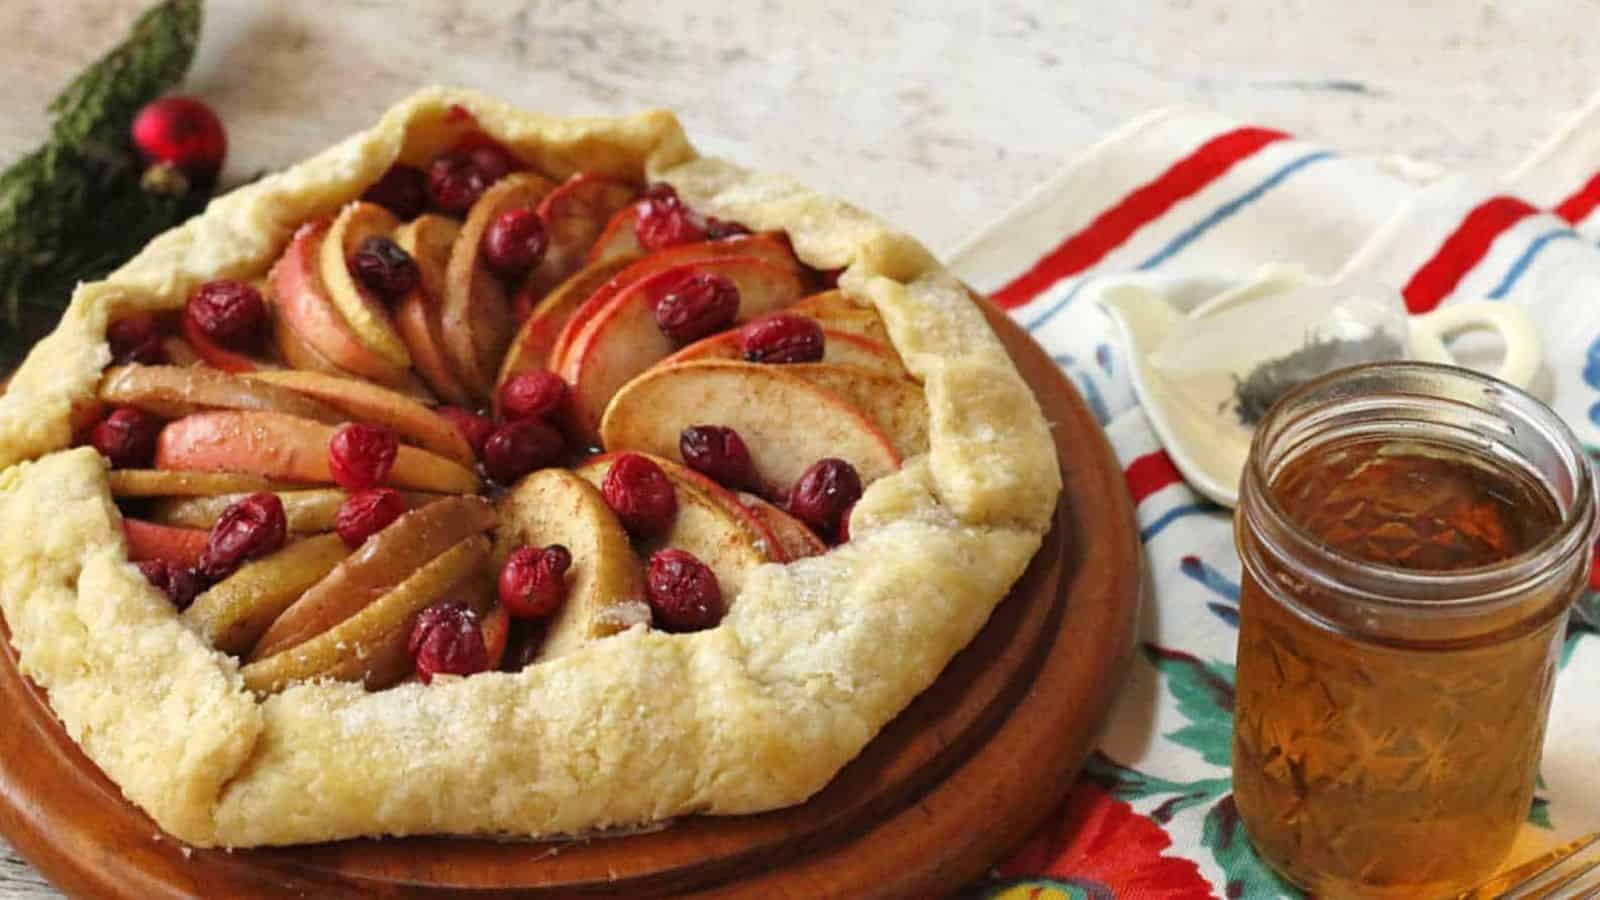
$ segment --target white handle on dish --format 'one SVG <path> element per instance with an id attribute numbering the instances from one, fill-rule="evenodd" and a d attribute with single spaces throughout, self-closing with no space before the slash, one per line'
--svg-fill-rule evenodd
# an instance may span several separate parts
<path id="1" fill-rule="evenodd" d="M 1541 346 L 1539 336 L 1526 312 L 1519 307 L 1496 301 L 1470 301 L 1446 306 L 1429 313 L 1411 317 L 1409 321 L 1412 358 L 1425 362 L 1456 363 L 1445 344 L 1447 339 L 1466 332 L 1484 330 L 1495 332 L 1504 344 L 1503 359 L 1497 371 L 1489 373 L 1515 386 L 1527 388 L 1541 363 Z"/>

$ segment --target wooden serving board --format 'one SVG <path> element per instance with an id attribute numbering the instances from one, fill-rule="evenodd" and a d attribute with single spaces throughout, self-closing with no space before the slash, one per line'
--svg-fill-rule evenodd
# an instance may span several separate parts
<path id="1" fill-rule="evenodd" d="M 1027 571 L 973 643 L 823 791 L 801 806 L 756 816 L 685 818 L 657 831 L 565 842 L 522 843 L 450 838 L 360 840 L 305 847 L 229 852 L 183 848 L 127 801 L 64 733 L 36 686 L 18 674 L 8 633 L 0 658 L 0 708 L 8 721 L 0 730 L 0 831 L 52 882 L 74 896 L 136 900 L 188 897 L 268 898 L 357 896 L 399 898 L 701 895 L 792 898 L 929 897 L 952 891 L 978 877 L 1055 809 L 1095 741 L 1130 657 L 1141 587 L 1136 527 L 1119 468 L 1092 416 L 1049 358 L 1005 315 L 989 307 L 991 320 L 1053 424 L 1066 486 L 1053 529 Z"/>

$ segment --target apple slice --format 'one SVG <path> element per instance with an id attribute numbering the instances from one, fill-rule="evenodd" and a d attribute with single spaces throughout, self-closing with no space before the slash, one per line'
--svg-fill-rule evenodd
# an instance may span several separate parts
<path id="1" fill-rule="evenodd" d="M 533 208 L 556 187 L 549 180 L 529 172 L 517 172 L 502 179 L 486 190 L 472 207 L 452 247 L 447 269 L 442 319 L 444 348 L 463 384 L 479 399 L 488 400 L 494 391 L 496 373 L 515 325 L 505 288 L 481 258 L 482 235 L 501 212 L 519 208 Z"/>
<path id="2" fill-rule="evenodd" d="M 370 602 L 301 641 L 262 654 L 265 636 L 241 671 L 246 687 L 261 693 L 273 693 L 295 682 L 321 678 L 362 682 L 370 689 L 377 690 L 399 681 L 411 670 L 408 650 L 409 634 L 419 612 L 486 568 L 489 561 L 489 540 L 480 534 L 460 541 L 416 568 L 407 570 L 400 580 Z"/>
<path id="3" fill-rule="evenodd" d="M 846 332 L 836 331 L 823 326 L 824 352 L 822 362 L 851 365 L 894 377 L 907 377 L 907 373 L 896 353 L 886 345 Z M 737 331 L 726 331 L 703 339 L 680 350 L 663 361 L 663 365 L 695 360 L 714 359 L 742 359 Z"/>
<path id="4" fill-rule="evenodd" d="M 302 225 L 268 275 L 269 298 L 275 310 L 290 331 L 331 365 L 365 378 L 393 386 L 404 385 L 408 372 L 372 350 L 356 334 L 330 299 L 322 280 L 319 263 L 321 248 L 329 227 L 326 221 L 318 220 Z M 297 368 L 318 368 L 302 364 L 286 350 L 285 358 Z M 278 335 L 280 350 L 292 343 L 281 330 Z"/>
<path id="5" fill-rule="evenodd" d="M 109 404 L 134 406 L 162 418 L 175 419 L 203 410 L 226 409 L 274 411 L 332 424 L 341 423 L 345 418 L 336 409 L 294 391 L 263 381 L 257 381 L 211 369 L 161 365 L 151 366 L 134 364 L 109 368 L 102 378 L 98 392 L 101 400 Z M 290 373 L 262 373 L 268 377 Z"/>
<path id="6" fill-rule="evenodd" d="M 783 235 L 769 232 L 675 246 L 648 255 L 619 272 L 613 279 L 597 290 L 572 313 L 559 335 L 550 357 L 552 370 L 560 368 L 572 344 L 578 341 L 596 314 L 607 306 L 616 295 L 639 281 L 661 272 L 695 262 L 730 256 L 750 256 L 792 271 L 798 276 L 803 269 Z"/>
<path id="7" fill-rule="evenodd" d="M 631 204 L 639 192 L 632 184 L 593 173 L 582 172 L 574 175 L 546 196 L 536 209 L 545 226 L 549 240 L 547 251 L 539 264 L 529 275 L 522 290 L 541 296 L 584 266 L 584 257 L 615 213 Z"/>
<path id="8" fill-rule="evenodd" d="M 402 227 L 395 235 L 396 242 L 416 261 L 420 276 L 418 285 L 398 303 L 395 314 L 396 325 L 411 352 L 414 366 L 436 393 L 455 405 L 471 405 L 472 398 L 456 372 L 445 349 L 441 312 L 446 290 L 448 263 L 454 243 L 460 232 L 460 224 L 444 215 L 425 214 Z"/>
<path id="9" fill-rule="evenodd" d="M 587 266 L 618 257 L 642 255 L 646 250 L 638 241 L 635 230 L 638 212 L 637 204 L 629 204 L 613 214 L 586 253 L 584 261 Z"/>
<path id="10" fill-rule="evenodd" d="M 403 441 L 471 467 L 476 464 L 476 455 L 456 428 L 447 420 L 426 406 L 398 392 L 364 381 L 309 372 L 279 371 L 249 376 L 248 380 L 285 389 L 291 393 L 304 395 L 343 413 L 345 417 L 391 428 Z"/>
<path id="11" fill-rule="evenodd" d="M 640 557 L 647 558 L 656 551 L 670 547 L 685 550 L 707 565 L 715 574 L 725 601 L 730 602 L 736 597 L 754 568 L 772 559 L 758 536 L 749 529 L 744 521 L 693 484 L 681 478 L 682 466 L 663 467 L 676 490 L 677 513 L 666 533 L 640 542 Z M 598 488 L 620 453 L 609 453 L 590 459 L 573 470 L 574 474 Z M 657 457 L 657 463 L 670 462 Z"/>
<path id="12" fill-rule="evenodd" d="M 825 363 L 786 365 L 785 371 L 839 396 L 865 414 L 890 440 L 899 456 L 905 459 L 928 452 L 929 446 L 929 417 L 927 400 L 922 386 L 911 380 L 847 365 Z"/>
<path id="13" fill-rule="evenodd" d="M 549 625 L 541 652 L 546 657 L 560 656 L 590 641 L 608 636 L 651 618 L 645 598 L 643 565 L 630 544 L 629 537 L 594 485 L 565 469 L 543 469 L 530 474 L 500 500 L 496 559 L 504 559 L 518 547 L 561 544 L 570 551 L 573 560 L 566 601 Z"/>
<path id="14" fill-rule="evenodd" d="M 197 565 L 206 548 L 209 536 L 207 530 L 172 527 L 126 517 L 123 521 L 123 528 L 128 547 L 130 561 L 160 560 L 190 567 Z"/>
<path id="15" fill-rule="evenodd" d="M 774 534 L 788 561 L 819 555 L 827 552 L 828 546 L 803 523 L 776 506 L 752 494 L 741 493 L 736 496 L 742 504 L 765 523 Z"/>
<path id="16" fill-rule="evenodd" d="M 679 436 L 690 425 L 713 424 L 735 428 L 746 444 L 769 495 L 786 491 L 810 465 L 822 458 L 841 458 L 853 464 L 865 485 L 898 469 L 901 459 L 888 438 L 864 413 L 834 393 L 784 371 L 787 366 L 725 361 L 700 361 L 655 368 L 627 384 L 610 403 L 601 425 L 602 446 L 612 451 L 629 449 L 652 453 L 681 462 Z"/>
<path id="17" fill-rule="evenodd" d="M 657 326 L 655 308 L 663 294 L 690 274 L 708 274 L 722 277 L 735 284 L 740 298 L 737 319 L 742 321 L 782 307 L 800 298 L 804 289 L 794 271 L 751 257 L 727 257 L 704 260 L 657 273 L 641 280 L 615 296 L 605 310 L 596 313 L 589 328 L 569 349 L 569 354 L 557 373 L 572 386 L 574 426 L 582 437 L 592 440 L 597 437 L 599 423 L 609 399 L 629 380 L 672 354 L 678 345 Z"/>
<path id="18" fill-rule="evenodd" d="M 613 258 L 587 266 L 535 301 L 532 294 L 525 290 L 517 295 L 519 309 L 525 301 L 529 308 L 521 318 L 523 323 L 510 344 L 499 374 L 500 384 L 522 371 L 550 368 L 553 364 L 552 352 L 557 338 L 565 322 L 586 299 L 634 261 L 634 256 Z"/>
<path id="19" fill-rule="evenodd" d="M 283 490 L 276 493 L 285 508 L 288 532 L 298 534 L 313 534 L 334 531 L 338 509 L 348 495 L 344 490 L 330 489 Z M 157 500 L 150 508 L 149 518 L 158 524 L 208 529 L 216 523 L 228 506 L 249 495 L 245 493 L 232 493 L 213 496 L 189 497 L 165 497 Z M 402 491 L 408 509 L 415 509 L 444 498 L 443 494 Z M 177 474 L 202 474 L 198 473 L 172 473 Z"/>
<path id="20" fill-rule="evenodd" d="M 778 537 L 763 518 L 752 511 L 741 501 L 736 493 L 701 473 L 677 462 L 661 457 L 651 456 L 679 489 L 695 490 L 720 506 L 726 512 L 735 518 L 770 562 L 788 562 Z"/>
<path id="21" fill-rule="evenodd" d="M 875 307 L 851 297 L 840 290 L 835 289 L 811 295 L 794 304 L 788 311 L 795 314 L 815 319 L 826 329 L 849 333 L 885 346 L 891 345 L 887 330 Z"/>
<path id="22" fill-rule="evenodd" d="M 503 663 L 509 640 L 510 624 L 510 616 L 505 607 L 496 603 L 483 617 L 481 627 L 489 661 L 488 670 L 493 671 L 500 669 Z"/>
<path id="23" fill-rule="evenodd" d="M 320 581 L 349 555 L 349 551 L 338 535 L 326 534 L 293 541 L 275 553 L 246 563 L 232 574 L 199 595 L 182 617 L 217 649 L 237 655 L 247 652 L 273 622 L 307 590 Z"/>
<path id="24" fill-rule="evenodd" d="M 162 469 L 209 472 L 237 472 L 290 481 L 317 484 L 332 483 L 327 447 L 336 429 L 313 421 L 271 412 L 222 411 L 195 414 L 165 425 L 157 442 L 156 467 Z M 442 493 L 474 493 L 482 487 L 474 472 L 448 459 L 413 447 L 401 445 L 387 483 L 397 487 Z"/>
<path id="25" fill-rule="evenodd" d="M 164 353 L 168 362 L 172 365 L 184 367 L 192 367 L 200 365 L 205 362 L 189 343 L 181 337 L 171 336 L 164 339 L 161 344 Z"/>
<path id="26" fill-rule="evenodd" d="M 229 494 L 249 494 L 273 489 L 273 482 L 259 475 L 219 472 L 172 471 L 156 469 L 144 470 L 127 469 L 109 471 L 107 475 L 111 492 L 114 497 L 127 498 L 166 497 L 207 497 Z"/>
<path id="27" fill-rule="evenodd" d="M 179 315 L 181 331 L 184 339 L 203 363 L 221 371 L 235 374 L 250 372 L 269 367 L 268 363 L 229 350 L 216 343 L 202 331 L 197 322 L 185 311 Z"/>
<path id="28" fill-rule="evenodd" d="M 251 653 L 251 660 L 263 659 L 304 642 L 361 611 L 430 560 L 454 546 L 492 528 L 495 524 L 494 507 L 478 497 L 452 497 L 407 513 L 386 528 L 366 540 L 354 553 L 309 590 L 271 624 Z"/>
<path id="29" fill-rule="evenodd" d="M 385 208 L 375 203 L 358 201 L 347 205 L 334 220 L 320 246 L 319 267 L 325 292 L 352 331 L 369 350 L 395 368 L 404 369 L 412 365 L 409 352 L 389 317 L 385 304 L 368 290 L 352 273 L 349 262 L 366 240 L 373 237 L 389 237 L 400 225 L 399 220 Z"/>

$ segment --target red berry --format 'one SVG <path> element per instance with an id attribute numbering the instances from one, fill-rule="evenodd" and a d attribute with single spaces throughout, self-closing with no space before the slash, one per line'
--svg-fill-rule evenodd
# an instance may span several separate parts
<path id="1" fill-rule="evenodd" d="M 233 280 L 216 280 L 202 284 L 189 299 L 185 312 L 204 335 L 225 348 L 242 351 L 252 351 L 263 345 L 270 329 L 267 307 L 259 290 L 245 282 Z"/>
<path id="2" fill-rule="evenodd" d="M 648 189 L 644 198 L 638 202 L 638 213 L 634 223 L 635 237 L 643 248 L 652 251 L 679 244 L 706 239 L 706 231 L 698 216 L 685 206 L 670 185 L 658 183 Z"/>
<path id="3" fill-rule="evenodd" d="M 420 271 L 412 257 L 394 241 L 386 237 L 372 236 L 364 240 L 349 260 L 349 269 L 372 293 L 390 304 L 396 303 L 416 287 L 420 279 Z"/>
<path id="4" fill-rule="evenodd" d="M 485 444 L 495 428 L 493 422 L 486 416 L 457 407 L 448 406 L 439 408 L 435 411 L 451 423 L 480 458 L 483 454 Z"/>
<path id="5" fill-rule="evenodd" d="M 541 421 L 526 419 L 506 423 L 495 430 L 485 442 L 482 458 L 484 467 L 492 479 L 502 485 L 509 485 L 531 472 L 557 463 L 564 454 L 565 446 L 560 433 Z"/>
<path id="6" fill-rule="evenodd" d="M 753 320 L 740 328 L 738 338 L 741 353 L 746 361 L 778 364 L 816 362 L 823 358 L 825 349 L 824 336 L 820 326 L 815 320 L 794 314 L 776 313 Z"/>
<path id="7" fill-rule="evenodd" d="M 664 335 L 680 343 L 688 343 L 731 327 L 738 313 L 740 294 L 735 284 L 727 278 L 712 273 L 696 272 L 672 282 L 660 296 L 655 307 L 655 321 Z"/>
<path id="8" fill-rule="evenodd" d="M 565 599 L 568 589 L 564 577 L 573 562 L 570 553 L 563 545 L 552 545 L 544 548 L 522 547 L 511 554 L 501 572 L 498 583 L 498 592 L 501 603 L 512 616 L 519 618 L 545 618 L 554 614 Z"/>
<path id="9" fill-rule="evenodd" d="M 393 433 L 384 427 L 369 424 L 353 423 L 342 426 L 333 436 L 329 445 L 329 468 L 335 482 L 348 490 L 355 491 L 379 486 L 388 476 L 398 455 L 398 442 Z"/>
<path id="10" fill-rule="evenodd" d="M 158 99 L 144 106 L 134 118 L 131 129 L 132 142 L 147 162 L 172 164 L 189 176 L 198 179 L 214 178 L 222 167 L 227 148 L 226 134 L 219 119 L 207 105 L 196 99 L 178 96 L 170 96 Z"/>
<path id="11" fill-rule="evenodd" d="M 517 278 L 537 266 L 542 260 L 548 248 L 549 238 L 544 222 L 532 208 L 516 208 L 503 211 L 497 215 L 483 234 L 481 248 L 486 263 L 492 271 L 504 278 Z"/>
<path id="12" fill-rule="evenodd" d="M 840 533 L 842 520 L 850 508 L 860 498 L 863 488 L 858 474 L 852 465 L 842 459 L 826 458 L 815 463 L 803 473 L 790 490 L 787 504 L 789 513 L 804 522 L 825 539 L 836 538 Z"/>
<path id="13" fill-rule="evenodd" d="M 733 237 L 748 235 L 752 233 L 750 229 L 736 222 L 719 219 L 715 217 L 706 217 L 706 237 L 710 240 L 721 240 Z"/>
<path id="14" fill-rule="evenodd" d="M 444 600 L 427 607 L 419 614 L 409 637 L 408 648 L 415 661 L 417 673 L 424 683 L 430 683 L 435 674 L 470 675 L 487 670 L 490 663 L 478 613 L 461 600 Z"/>
<path id="15" fill-rule="evenodd" d="M 713 425 L 699 425 L 685 428 L 680 435 L 679 449 L 684 462 L 691 468 L 727 487 L 736 490 L 754 488 L 757 483 L 757 476 L 747 445 L 733 428 Z"/>
<path id="16" fill-rule="evenodd" d="M 194 569 L 161 560 L 146 560 L 135 563 L 141 572 L 152 585 L 163 591 L 180 611 L 188 608 L 196 597 L 204 588 L 204 581 Z"/>
<path id="17" fill-rule="evenodd" d="M 627 530 L 636 537 L 645 538 L 665 533 L 670 527 L 677 511 L 677 503 L 674 486 L 663 470 L 652 459 L 636 454 L 629 453 L 621 456 L 614 462 L 602 481 L 602 496 Z"/>
<path id="18" fill-rule="evenodd" d="M 491 183 L 499 180 L 516 168 L 516 161 L 505 148 L 486 135 L 479 133 L 464 140 L 458 149 L 465 150 L 474 166 L 488 178 Z"/>
<path id="19" fill-rule="evenodd" d="M 91 443 L 97 451 L 107 458 L 114 468 L 147 468 L 154 458 L 162 423 L 159 419 L 141 410 L 131 407 L 118 407 L 94 426 L 91 435 Z"/>
<path id="20" fill-rule="evenodd" d="M 149 365 L 156 365 L 166 362 L 166 354 L 159 328 L 154 317 L 145 313 L 137 313 L 112 322 L 107 329 L 107 339 L 111 349 L 114 363 L 119 364 L 137 363 Z"/>
<path id="21" fill-rule="evenodd" d="M 420 168 L 403 164 L 395 164 L 361 196 L 363 200 L 383 206 L 400 219 L 407 220 L 415 218 L 425 210 L 428 198 L 428 184 L 427 177 Z"/>
<path id="22" fill-rule="evenodd" d="M 511 170 L 511 160 L 506 152 L 491 143 L 468 149 L 459 148 L 441 155 L 430 164 L 427 175 L 428 193 L 434 206 L 444 212 L 456 215 L 464 215 L 488 187 L 506 175 Z"/>
<path id="23" fill-rule="evenodd" d="M 646 583 L 647 597 L 653 613 L 653 624 L 664 630 L 676 632 L 696 631 L 714 627 L 724 614 L 721 590 L 713 571 L 693 555 L 680 549 L 670 548 L 653 553 L 648 562 Z"/>
<path id="24" fill-rule="evenodd" d="M 370 536 L 382 530 L 406 513 L 407 505 L 403 495 L 397 490 L 386 488 L 373 488 L 349 494 L 341 503 L 336 513 L 335 530 L 346 544 L 353 549 L 360 546 Z"/>
<path id="25" fill-rule="evenodd" d="M 548 370 L 533 370 L 520 373 L 507 380 L 499 389 L 498 395 L 501 417 L 507 421 L 534 419 L 549 421 L 556 419 L 565 407 L 569 391 L 566 382 L 558 376 Z"/>
<path id="26" fill-rule="evenodd" d="M 248 496 L 228 507 L 211 530 L 206 547 L 198 563 L 198 574 L 213 580 L 225 577 L 246 561 L 262 557 L 278 550 L 284 545 L 287 534 L 286 514 L 279 496 L 268 491 Z"/>

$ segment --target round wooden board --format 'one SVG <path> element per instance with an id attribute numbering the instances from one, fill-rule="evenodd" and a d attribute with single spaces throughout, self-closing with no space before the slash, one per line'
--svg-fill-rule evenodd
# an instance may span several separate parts
<path id="1" fill-rule="evenodd" d="M 36 687 L 18 674 L 8 633 L 0 657 L 0 701 L 10 722 L 0 732 L 0 830 L 47 878 L 73 896 L 138 900 L 172 897 L 532 897 L 697 895 L 778 898 L 931 897 L 954 890 L 978 877 L 1055 809 L 1094 743 L 1130 657 L 1141 588 L 1136 527 L 1119 468 L 1097 424 L 1048 356 L 1002 313 L 986 305 L 987 313 L 1052 424 L 1066 484 L 1054 527 L 1030 567 L 972 644 L 825 789 L 802 806 L 749 817 L 690 817 L 655 831 L 551 844 L 447 838 L 363 840 L 305 847 L 229 852 L 183 848 L 128 802 L 65 734 Z"/>

